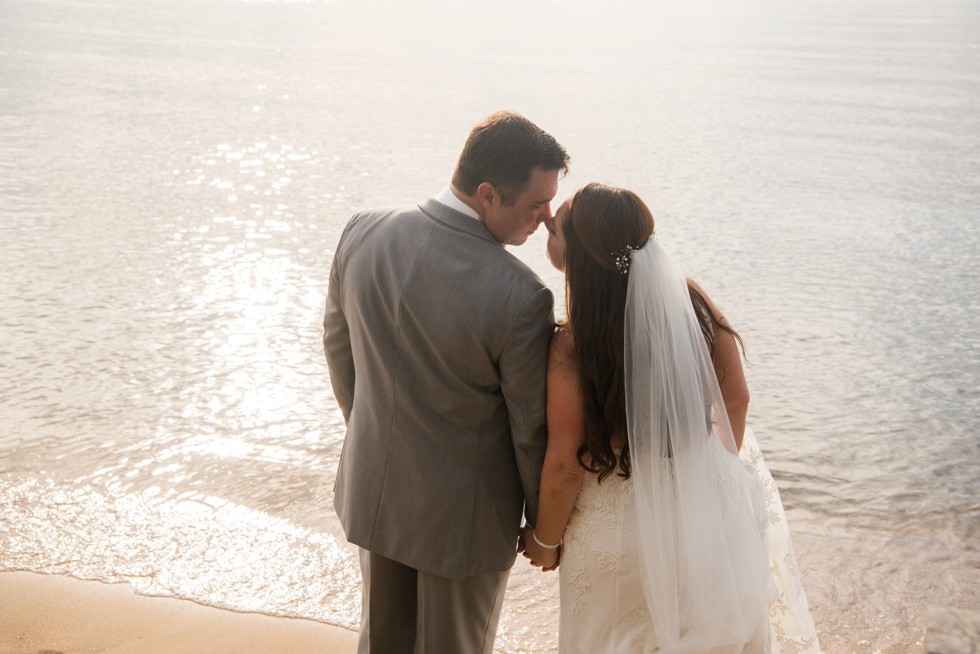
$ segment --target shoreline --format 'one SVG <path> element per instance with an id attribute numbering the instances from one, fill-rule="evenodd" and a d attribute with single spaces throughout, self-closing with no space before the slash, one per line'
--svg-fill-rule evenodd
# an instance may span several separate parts
<path id="1" fill-rule="evenodd" d="M 358 634 L 344 628 L 306 619 L 237 612 L 203 605 L 190 600 L 137 595 L 127 583 L 111 584 L 65 576 L 22 571 L 0 571 L 0 654 L 92 654 L 100 651 L 118 654 L 332 654 L 355 654 Z"/>

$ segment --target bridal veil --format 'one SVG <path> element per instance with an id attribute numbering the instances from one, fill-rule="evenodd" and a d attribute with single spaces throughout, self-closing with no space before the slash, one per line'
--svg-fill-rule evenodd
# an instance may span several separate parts
<path id="1" fill-rule="evenodd" d="M 631 255 L 625 315 L 625 376 L 628 435 L 635 492 L 642 586 L 661 651 L 667 654 L 760 653 L 769 651 L 769 574 L 765 536 L 766 512 L 759 483 L 740 461 L 710 357 L 691 304 L 684 276 L 660 244 L 652 237 Z"/>

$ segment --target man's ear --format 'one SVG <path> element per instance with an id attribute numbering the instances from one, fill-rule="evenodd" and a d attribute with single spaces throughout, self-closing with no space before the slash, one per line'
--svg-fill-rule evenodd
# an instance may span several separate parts
<path id="1" fill-rule="evenodd" d="M 486 209 L 490 207 L 495 197 L 499 199 L 499 195 L 493 185 L 489 182 L 483 182 L 476 188 L 476 196 L 479 203 Z"/>

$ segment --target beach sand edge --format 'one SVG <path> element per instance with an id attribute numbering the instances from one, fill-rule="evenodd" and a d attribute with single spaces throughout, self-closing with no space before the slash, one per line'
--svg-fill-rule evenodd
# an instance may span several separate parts
<path id="1" fill-rule="evenodd" d="M 63 576 L 20 571 L 0 572 L 0 654 L 92 654 L 98 652 L 121 654 L 347 654 L 356 652 L 357 634 L 347 629 L 311 620 L 238 612 L 207 606 L 183 599 L 137 595 L 126 583 L 112 584 Z"/>

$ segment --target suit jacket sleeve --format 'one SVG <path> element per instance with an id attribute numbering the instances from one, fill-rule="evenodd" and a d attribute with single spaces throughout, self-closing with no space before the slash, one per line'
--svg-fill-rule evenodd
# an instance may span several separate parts
<path id="1" fill-rule="evenodd" d="M 546 384 L 548 348 L 554 329 L 553 298 L 551 291 L 545 288 L 539 290 L 530 298 L 517 320 L 499 359 L 501 386 L 510 417 L 512 441 L 525 498 L 525 516 L 528 523 L 533 525 L 536 520 L 540 479 L 547 442 L 546 417 Z"/>
<path id="2" fill-rule="evenodd" d="M 348 422 L 353 405 L 355 373 L 349 326 L 343 309 L 342 276 L 342 250 L 344 242 L 343 236 L 334 254 L 331 268 L 323 324 L 324 328 L 323 339 L 324 351 L 328 365 L 333 392 L 344 417 Z"/>

